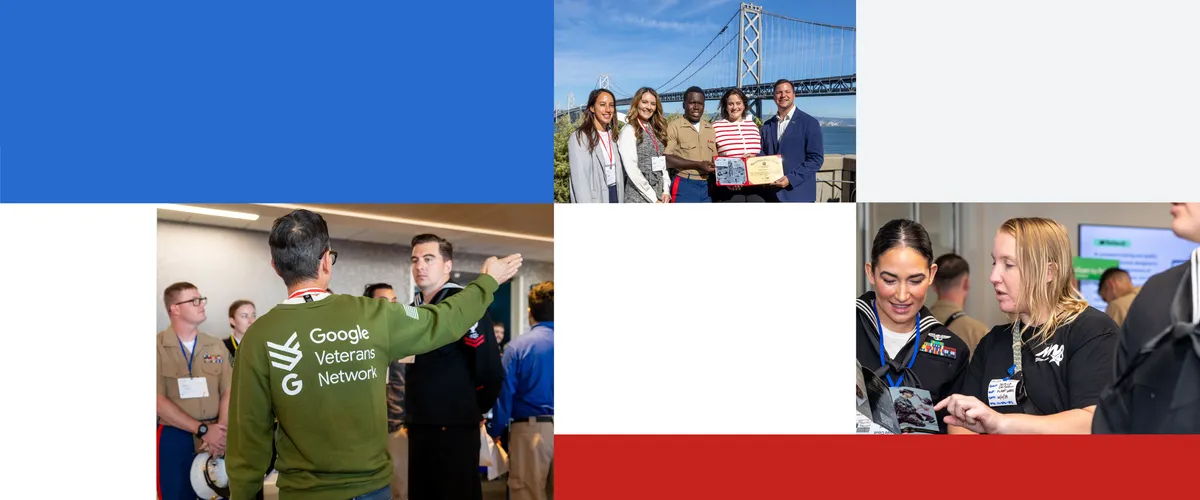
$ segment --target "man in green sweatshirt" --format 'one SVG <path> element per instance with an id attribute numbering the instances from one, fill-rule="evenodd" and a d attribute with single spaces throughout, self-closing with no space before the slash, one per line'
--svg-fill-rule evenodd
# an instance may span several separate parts
<path id="1" fill-rule="evenodd" d="M 500 283 L 509 280 L 521 266 L 521 255 L 487 259 L 478 278 L 462 291 L 435 306 L 418 307 L 355 296 L 326 294 L 337 252 L 331 249 L 327 226 L 321 215 L 300 209 L 275 220 L 269 239 L 273 267 L 286 284 L 289 297 L 255 322 L 247 333 L 234 370 L 229 413 L 226 465 L 233 500 L 252 499 L 261 490 L 271 456 L 273 439 L 277 439 L 277 482 L 281 499 L 388 500 L 393 464 L 387 450 L 386 369 L 392 360 L 425 353 L 458 340 L 484 313 Z M 278 419 L 279 432 L 272 436 L 272 423 Z"/>

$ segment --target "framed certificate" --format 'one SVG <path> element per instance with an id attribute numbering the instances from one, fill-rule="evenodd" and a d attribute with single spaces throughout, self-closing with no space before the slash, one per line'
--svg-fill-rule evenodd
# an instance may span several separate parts
<path id="1" fill-rule="evenodd" d="M 744 159 L 740 157 L 714 157 L 713 161 L 715 169 L 716 183 L 719 186 L 744 186 L 751 185 L 748 180 L 746 165 Z"/>
<path id="2" fill-rule="evenodd" d="M 716 176 L 716 184 L 720 186 L 748 186 L 770 184 L 784 176 L 781 156 L 777 155 L 753 157 L 747 159 L 740 157 L 713 157 Z"/>

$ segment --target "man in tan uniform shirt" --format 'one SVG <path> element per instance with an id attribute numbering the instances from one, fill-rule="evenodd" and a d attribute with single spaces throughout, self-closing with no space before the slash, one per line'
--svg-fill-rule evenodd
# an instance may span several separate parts
<path id="1" fill-rule="evenodd" d="M 1099 280 L 1099 292 L 1102 298 L 1107 304 L 1106 312 L 1120 327 L 1123 323 L 1134 299 L 1140 291 L 1142 287 L 1134 287 L 1127 271 L 1117 268 L 1111 268 L 1104 271 Z"/>
<path id="2" fill-rule="evenodd" d="M 969 267 L 965 259 L 955 254 L 946 254 L 936 258 L 937 272 L 934 282 L 934 287 L 937 294 L 937 300 L 930 311 L 934 316 L 968 345 L 973 356 L 980 339 L 990 330 L 985 324 L 966 315 L 963 309 L 969 290 Z"/>
<path id="3" fill-rule="evenodd" d="M 671 203 L 704 203 L 711 202 L 709 176 L 714 171 L 713 158 L 716 154 L 715 130 L 709 122 L 703 118 L 705 102 L 703 91 L 697 87 L 692 87 L 685 91 L 684 115 L 671 121 L 666 127 L 667 145 L 664 151 L 668 169 L 674 172 L 671 189 Z"/>
<path id="4" fill-rule="evenodd" d="M 224 454 L 226 443 L 226 427 L 232 372 L 229 353 L 220 339 L 199 332 L 198 325 L 206 319 L 205 305 L 207 301 L 191 283 L 181 282 L 169 286 L 164 292 L 164 301 L 171 323 L 168 328 L 158 333 L 156 342 L 157 372 L 157 399 L 159 466 L 159 494 L 161 499 L 196 498 L 188 477 L 192 460 L 197 451 L 209 451 L 219 456 Z"/>

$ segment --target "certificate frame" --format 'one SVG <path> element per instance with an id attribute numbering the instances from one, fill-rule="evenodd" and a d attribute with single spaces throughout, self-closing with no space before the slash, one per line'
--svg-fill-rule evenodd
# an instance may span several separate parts
<path id="1" fill-rule="evenodd" d="M 729 186 L 740 186 L 745 187 L 752 186 L 769 185 L 772 181 L 757 183 L 752 181 L 753 176 L 750 171 L 750 165 L 754 159 L 765 158 L 778 158 L 778 162 L 781 170 L 779 177 L 783 177 L 782 170 L 782 159 L 781 155 L 762 155 L 753 157 L 748 162 L 745 157 L 735 156 L 713 156 L 714 167 L 720 161 L 728 161 L 732 160 L 740 162 L 743 170 L 744 182 L 740 183 L 733 183 L 723 182 L 723 176 L 714 173 L 717 185 L 722 187 Z"/>

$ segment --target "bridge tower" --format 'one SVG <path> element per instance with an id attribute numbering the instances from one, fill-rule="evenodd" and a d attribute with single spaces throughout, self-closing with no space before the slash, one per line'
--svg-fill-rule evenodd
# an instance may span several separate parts
<path id="1" fill-rule="evenodd" d="M 569 92 L 567 96 L 567 100 L 566 109 L 569 116 L 568 117 L 569 121 L 574 121 L 575 117 L 574 115 L 576 106 L 575 97 L 573 92 Z"/>
<path id="2" fill-rule="evenodd" d="M 738 46 L 737 74 L 739 78 L 735 85 L 740 89 L 744 85 L 761 84 L 763 59 L 762 46 L 762 7 L 757 5 L 744 2 L 740 4 Z M 762 104 L 761 99 L 756 99 L 753 104 L 756 115 L 762 120 Z"/>
<path id="3" fill-rule="evenodd" d="M 606 89 L 610 90 L 610 74 L 600 74 L 598 78 L 597 83 L 595 87 L 597 89 Z"/>

